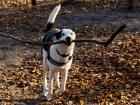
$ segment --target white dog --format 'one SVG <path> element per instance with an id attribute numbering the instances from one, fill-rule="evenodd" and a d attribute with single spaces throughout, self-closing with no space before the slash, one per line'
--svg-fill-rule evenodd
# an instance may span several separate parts
<path id="1" fill-rule="evenodd" d="M 64 92 L 65 90 L 66 83 L 68 74 L 68 70 L 70 69 L 72 63 L 74 47 L 75 45 L 76 44 L 70 42 L 76 38 L 76 34 L 70 29 L 64 29 L 58 30 L 60 29 L 54 29 L 53 26 L 55 19 L 61 7 L 61 5 L 59 5 L 55 7 L 49 17 L 47 24 L 47 28 L 45 34 L 43 38 L 43 42 L 53 41 L 51 42 L 58 41 L 64 41 L 65 43 L 58 44 L 48 45 L 43 46 L 43 71 L 44 69 L 43 81 L 44 95 L 45 95 L 47 100 L 48 100 L 52 99 L 53 89 L 53 81 L 55 76 L 56 84 L 57 82 L 57 87 L 61 89 L 60 90 L 60 92 Z M 62 74 L 62 80 L 61 88 L 60 86 L 59 77 L 60 71 Z M 48 78 L 49 80 L 47 84 L 47 77 L 46 79 L 47 72 L 48 70 Z"/>

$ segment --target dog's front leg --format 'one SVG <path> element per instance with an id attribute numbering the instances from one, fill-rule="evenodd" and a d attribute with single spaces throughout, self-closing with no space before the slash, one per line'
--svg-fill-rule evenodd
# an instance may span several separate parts
<path id="1" fill-rule="evenodd" d="M 48 89 L 47 84 L 47 77 L 46 79 L 47 72 L 46 68 L 43 67 L 43 93 L 45 97 L 47 94 Z"/>
<path id="2" fill-rule="evenodd" d="M 61 92 L 64 92 L 65 90 L 67 78 L 68 74 L 68 70 L 64 70 L 62 74 L 62 83 Z"/>
<path id="3" fill-rule="evenodd" d="M 49 70 L 49 82 L 48 89 L 48 93 L 46 97 L 48 101 L 52 99 L 53 88 L 53 84 L 54 72 L 51 70 Z"/>
<path id="4" fill-rule="evenodd" d="M 47 77 L 46 79 L 47 73 L 47 60 L 46 62 L 47 55 L 45 51 L 43 49 L 43 93 L 46 97 L 48 89 L 47 84 Z"/>

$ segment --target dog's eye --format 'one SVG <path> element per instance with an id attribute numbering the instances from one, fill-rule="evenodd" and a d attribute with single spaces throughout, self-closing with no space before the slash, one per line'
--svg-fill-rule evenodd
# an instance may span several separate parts
<path id="1" fill-rule="evenodd" d="M 62 33 L 61 35 L 64 36 L 66 34 Z"/>
<path id="2" fill-rule="evenodd" d="M 73 35 L 73 33 L 69 33 L 72 35 Z"/>

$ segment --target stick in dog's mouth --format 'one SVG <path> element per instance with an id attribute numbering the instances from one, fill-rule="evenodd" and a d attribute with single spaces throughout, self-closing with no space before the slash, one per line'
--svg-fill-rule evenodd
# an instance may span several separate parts
<path id="1" fill-rule="evenodd" d="M 81 39 L 77 40 L 79 39 L 73 40 L 71 40 L 68 44 L 68 45 L 72 43 L 73 42 L 78 43 L 87 42 L 99 44 L 106 46 L 110 44 L 119 33 L 124 30 L 127 26 L 128 25 L 123 24 L 123 26 L 122 24 L 116 32 L 115 30 L 115 33 L 106 41 L 93 40 L 91 39 L 92 40 L 86 39 Z M 10 38 L 25 44 L 33 45 L 44 46 L 42 45 L 53 44 L 58 44 L 62 43 L 67 44 L 66 41 L 60 40 L 62 41 L 52 42 L 46 42 L 32 41 L 26 40 L 16 37 L 15 36 L 6 34 L 7 33 L 0 32 L 0 36 Z"/>

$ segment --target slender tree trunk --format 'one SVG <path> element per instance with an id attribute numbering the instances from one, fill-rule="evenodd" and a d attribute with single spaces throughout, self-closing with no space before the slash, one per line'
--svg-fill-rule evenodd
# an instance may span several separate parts
<path id="1" fill-rule="evenodd" d="M 31 4 L 34 5 L 36 5 L 36 0 L 31 0 Z"/>
<path id="2" fill-rule="evenodd" d="M 76 1 L 74 0 L 66 0 L 70 2 Z"/>
<path id="3" fill-rule="evenodd" d="M 128 10 L 132 10 L 134 6 L 134 0 L 128 0 Z"/>

